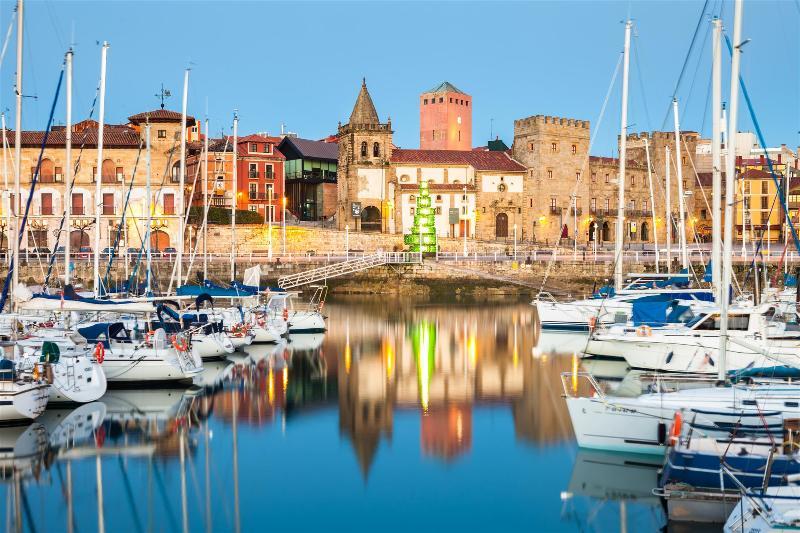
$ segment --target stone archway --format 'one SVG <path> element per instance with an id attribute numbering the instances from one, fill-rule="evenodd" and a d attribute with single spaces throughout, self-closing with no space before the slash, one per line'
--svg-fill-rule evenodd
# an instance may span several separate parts
<path id="1" fill-rule="evenodd" d="M 70 245 L 71 251 L 78 251 L 82 247 L 90 247 L 90 238 L 88 232 L 84 230 L 74 230 L 70 232 Z"/>
<path id="2" fill-rule="evenodd" d="M 497 239 L 504 238 L 508 238 L 508 214 L 501 212 L 496 215 L 495 226 L 495 234 Z"/>
<path id="3" fill-rule="evenodd" d="M 374 206 L 369 206 L 364 208 L 361 214 L 361 231 L 370 232 L 379 232 L 382 230 L 381 223 L 381 214 L 379 209 Z"/>
<path id="4" fill-rule="evenodd" d="M 649 224 L 645 221 L 641 223 L 640 228 L 640 239 L 644 242 L 649 241 L 650 237 L 649 236 Z"/>
<path id="5" fill-rule="evenodd" d="M 609 224 L 607 221 L 603 223 L 602 228 L 602 241 L 606 242 L 611 241 L 611 229 Z"/>
<path id="6" fill-rule="evenodd" d="M 150 237 L 151 241 L 151 250 L 156 251 L 162 251 L 166 248 L 170 246 L 170 240 L 169 235 L 165 232 L 161 230 L 157 230 L 152 232 Z"/>
<path id="7" fill-rule="evenodd" d="M 595 239 L 596 230 L 597 226 L 597 223 L 593 221 L 592 220 L 589 224 L 588 235 L 588 241 L 592 243 Z"/>

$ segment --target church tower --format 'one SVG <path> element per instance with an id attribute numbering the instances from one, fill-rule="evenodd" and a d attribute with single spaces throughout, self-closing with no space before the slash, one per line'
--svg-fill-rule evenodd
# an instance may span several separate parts
<path id="1" fill-rule="evenodd" d="M 392 139 L 391 120 L 381 123 L 364 79 L 348 123 L 344 125 L 339 124 L 337 137 L 339 149 L 337 176 L 338 201 L 337 212 L 337 226 L 341 231 L 347 226 L 352 231 L 363 231 L 384 232 L 389 231 L 389 221 L 392 215 L 394 197 L 393 188 L 388 185 L 391 178 L 389 163 L 392 151 Z"/>

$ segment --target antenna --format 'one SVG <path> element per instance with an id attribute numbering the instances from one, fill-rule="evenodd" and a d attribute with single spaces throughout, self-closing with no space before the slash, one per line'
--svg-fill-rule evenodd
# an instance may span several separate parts
<path id="1" fill-rule="evenodd" d="M 161 102 L 161 109 L 165 109 L 165 100 L 172 96 L 170 89 L 165 89 L 162 82 L 160 92 L 155 94 L 156 98 L 159 98 Z"/>

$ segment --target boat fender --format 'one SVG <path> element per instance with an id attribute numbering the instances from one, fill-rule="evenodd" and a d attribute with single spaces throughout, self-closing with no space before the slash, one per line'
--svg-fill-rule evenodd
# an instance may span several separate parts
<path id="1" fill-rule="evenodd" d="M 284 321 L 288 321 L 289 314 L 288 309 L 289 308 L 284 308 L 283 311 L 283 319 Z"/>
<path id="2" fill-rule="evenodd" d="M 677 442 L 679 438 L 681 433 L 682 423 L 682 415 L 678 410 L 675 414 L 671 428 L 670 433 L 670 440 L 669 444 L 673 445 Z"/>
<path id="3" fill-rule="evenodd" d="M 593 316 L 588 318 L 588 324 L 590 332 L 594 330 L 596 326 L 597 320 L 597 316 Z"/>
<path id="4" fill-rule="evenodd" d="M 105 348 L 102 342 L 97 342 L 97 343 L 94 349 L 94 355 L 98 363 L 101 364 L 103 363 L 104 359 Z"/>
<path id="5" fill-rule="evenodd" d="M 637 335 L 641 337 L 647 337 L 651 336 L 652 332 L 652 328 L 650 326 L 646 325 L 642 325 L 637 328 Z"/>
<path id="6" fill-rule="evenodd" d="M 665 422 L 659 422 L 657 430 L 657 440 L 660 445 L 666 445 L 667 428 Z"/>

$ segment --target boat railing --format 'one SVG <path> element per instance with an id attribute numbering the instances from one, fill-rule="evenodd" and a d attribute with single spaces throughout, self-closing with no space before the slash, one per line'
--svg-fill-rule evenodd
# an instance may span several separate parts
<path id="1" fill-rule="evenodd" d="M 582 371 L 570 371 L 568 372 L 562 372 L 560 377 L 563 391 L 562 398 L 569 398 L 587 397 L 587 394 L 581 392 L 586 392 L 586 387 L 581 387 L 580 383 L 588 384 L 589 392 L 588 397 L 606 398 L 606 391 L 591 373 Z"/>
<path id="2" fill-rule="evenodd" d="M 542 291 L 537 294 L 535 301 L 547 301 L 553 303 L 557 303 L 558 301 L 550 292 L 544 291 Z"/>

